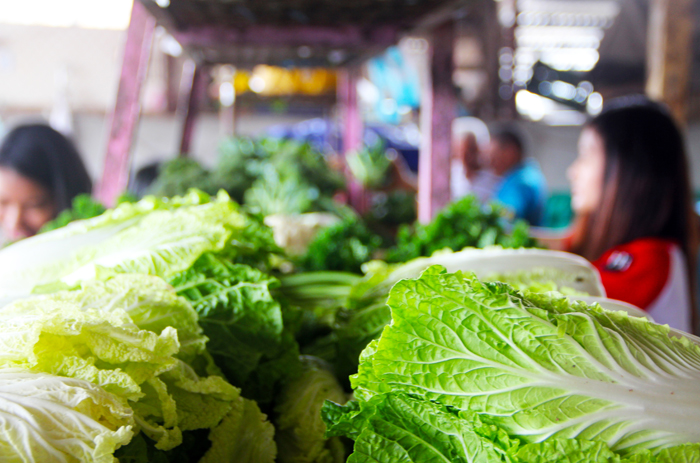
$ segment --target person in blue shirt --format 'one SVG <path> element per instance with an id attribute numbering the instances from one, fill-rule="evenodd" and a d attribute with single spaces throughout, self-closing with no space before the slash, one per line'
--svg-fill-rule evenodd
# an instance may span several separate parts
<path id="1" fill-rule="evenodd" d="M 489 163 L 495 174 L 502 177 L 502 181 L 496 187 L 494 198 L 505 206 L 512 212 L 515 219 L 524 219 L 535 227 L 542 224 L 547 193 L 546 182 L 537 162 L 533 159 L 524 157 L 524 146 L 522 137 L 516 129 L 504 126 L 498 128 L 492 132 L 487 154 Z"/>

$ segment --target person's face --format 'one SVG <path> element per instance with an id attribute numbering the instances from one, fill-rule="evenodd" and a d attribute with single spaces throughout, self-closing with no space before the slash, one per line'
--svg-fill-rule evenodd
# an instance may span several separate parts
<path id="1" fill-rule="evenodd" d="M 567 175 L 572 186 L 572 197 L 571 202 L 572 208 L 576 213 L 585 214 L 593 212 L 601 203 L 604 181 L 605 161 L 604 141 L 593 128 L 587 128 L 582 131 L 578 145 L 578 156 L 568 170 Z"/>
<path id="2" fill-rule="evenodd" d="M 486 149 L 488 164 L 497 175 L 503 175 L 518 163 L 519 159 L 518 154 L 516 149 L 508 144 L 504 144 L 497 140 L 491 140 Z"/>
<path id="3" fill-rule="evenodd" d="M 4 235 L 11 240 L 15 240 L 35 235 L 43 225 L 55 216 L 55 205 L 48 190 L 34 181 L 27 178 L 10 169 L 0 167 L 0 227 Z"/>

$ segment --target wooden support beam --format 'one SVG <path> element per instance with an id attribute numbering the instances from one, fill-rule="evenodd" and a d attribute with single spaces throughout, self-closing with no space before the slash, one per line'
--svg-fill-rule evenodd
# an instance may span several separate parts
<path id="1" fill-rule="evenodd" d="M 183 157 L 187 157 L 190 153 L 195 124 L 203 98 L 205 97 L 208 80 L 207 69 L 203 66 L 197 65 L 191 60 L 186 60 L 183 66 L 176 118 L 179 122 L 181 129 L 180 147 L 179 156 Z"/>
<path id="2" fill-rule="evenodd" d="M 135 1 L 132 9 L 130 23 L 128 28 L 115 107 L 111 121 L 111 128 L 105 157 L 102 177 L 96 193 L 97 198 L 108 206 L 113 206 L 118 196 L 126 190 L 129 178 L 131 147 L 140 113 L 140 94 L 146 76 L 156 21 L 146 10 L 140 2 Z"/>
<path id="3" fill-rule="evenodd" d="M 692 56 L 693 10 L 693 0 L 651 0 L 650 4 L 647 40 L 647 71 L 646 94 L 651 98 L 666 103 L 679 124 L 684 125 L 686 121 L 688 96 L 689 92 L 689 80 Z"/>
<path id="4" fill-rule="evenodd" d="M 342 116 L 343 152 L 345 157 L 363 148 L 363 126 L 359 106 L 357 91 L 357 84 L 360 77 L 360 71 L 358 67 L 343 68 L 339 73 L 338 90 L 338 102 Z M 348 183 L 349 203 L 361 214 L 367 211 L 367 194 L 360 183 L 347 171 L 346 176 Z"/>
<path id="5" fill-rule="evenodd" d="M 399 29 L 391 26 L 378 27 L 368 30 L 358 26 L 327 27 L 315 26 L 287 26 L 283 27 L 263 26 L 251 26 L 246 28 L 236 29 L 217 26 L 208 26 L 176 31 L 170 31 L 175 39 L 184 47 L 215 48 L 226 46 L 286 47 L 315 46 L 334 48 L 344 48 L 385 47 L 395 44 L 399 38 Z"/>
<path id="6" fill-rule="evenodd" d="M 434 30 L 429 40 L 429 69 L 422 88 L 420 123 L 422 137 L 419 154 L 418 187 L 418 220 L 423 223 L 429 222 L 450 200 L 450 155 L 452 138 L 451 127 L 456 114 L 455 101 L 452 79 L 453 68 L 454 24 L 449 22 Z"/>

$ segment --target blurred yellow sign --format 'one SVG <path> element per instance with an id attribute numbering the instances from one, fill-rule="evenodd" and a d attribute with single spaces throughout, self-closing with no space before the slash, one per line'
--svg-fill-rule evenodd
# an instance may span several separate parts
<path id="1" fill-rule="evenodd" d="M 233 77 L 233 86 L 238 95 L 249 91 L 266 96 L 301 95 L 320 95 L 335 92 L 337 79 L 335 71 L 322 68 L 301 69 L 297 68 L 290 69 L 264 65 L 254 67 L 253 72 L 238 70 Z"/>

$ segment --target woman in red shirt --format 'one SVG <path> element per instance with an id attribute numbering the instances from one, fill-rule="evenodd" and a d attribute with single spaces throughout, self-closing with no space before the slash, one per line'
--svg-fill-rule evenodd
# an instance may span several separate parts
<path id="1" fill-rule="evenodd" d="M 578 147 L 579 155 L 567 172 L 572 185 L 572 205 L 577 217 L 570 249 L 591 260 L 600 272 L 608 297 L 631 303 L 645 310 L 659 323 L 689 332 L 696 329 L 694 303 L 694 273 L 696 258 L 696 216 L 692 208 L 691 190 L 683 138 L 668 112 L 658 104 L 639 98 L 620 99 L 586 125 L 581 134 Z"/>

